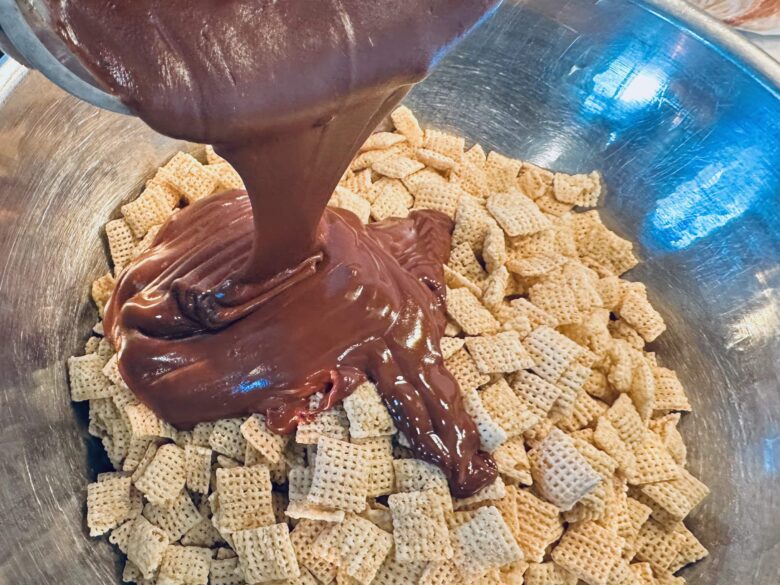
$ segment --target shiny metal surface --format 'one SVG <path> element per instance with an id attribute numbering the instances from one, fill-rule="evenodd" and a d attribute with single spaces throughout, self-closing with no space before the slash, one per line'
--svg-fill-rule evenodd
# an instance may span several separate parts
<path id="1" fill-rule="evenodd" d="M 428 122 L 461 131 L 491 148 L 567 171 L 602 169 L 608 186 L 605 217 L 610 226 L 637 243 L 643 263 L 631 276 L 648 283 L 651 296 L 670 324 L 656 348 L 663 362 L 679 370 L 697 412 L 683 421 L 692 470 L 712 487 L 713 494 L 694 514 L 690 524 L 711 551 L 711 557 L 683 574 L 695 585 L 780 584 L 780 190 L 780 67 L 725 29 L 676 2 L 657 0 L 651 4 L 621 0 L 530 0 L 506 4 L 492 21 L 443 62 L 439 70 L 408 98 Z M 89 281 L 107 269 L 99 230 L 121 202 L 137 193 L 143 180 L 179 145 L 144 128 L 137 120 L 97 110 L 64 94 L 34 73 L 0 85 L 0 327 L 5 334 L 0 361 L 0 583 L 18 585 L 90 585 L 116 582 L 117 563 L 108 543 L 88 539 L 83 519 L 85 487 L 104 463 L 98 445 L 85 434 L 85 409 L 68 402 L 64 360 L 80 350 L 96 315 L 88 300 Z"/>

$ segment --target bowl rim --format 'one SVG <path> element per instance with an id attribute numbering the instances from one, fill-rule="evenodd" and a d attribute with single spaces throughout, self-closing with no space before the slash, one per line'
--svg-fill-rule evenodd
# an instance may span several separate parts
<path id="1" fill-rule="evenodd" d="M 684 0 L 629 0 L 634 4 L 644 7 L 659 18 L 683 28 L 703 42 L 720 51 L 723 56 L 748 73 L 776 97 L 780 100 L 780 63 L 738 31 Z M 30 70 L 7 56 L 2 56 L 0 60 L 0 105 L 12 94 L 14 88 Z"/>

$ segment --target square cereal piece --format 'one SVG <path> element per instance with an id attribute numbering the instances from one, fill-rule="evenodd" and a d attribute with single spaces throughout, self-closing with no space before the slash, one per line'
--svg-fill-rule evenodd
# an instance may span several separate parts
<path id="1" fill-rule="evenodd" d="M 89 484 L 87 490 L 87 524 L 90 529 L 90 536 L 99 536 L 117 527 L 131 515 L 131 477 L 115 477 Z"/>
<path id="2" fill-rule="evenodd" d="M 497 508 L 490 506 L 480 508 L 471 520 L 455 529 L 452 534 L 453 538 L 454 560 L 467 582 L 480 577 L 491 569 L 498 568 L 523 559 L 523 553 L 512 535 L 510 530 Z"/>
<path id="3" fill-rule="evenodd" d="M 610 572 L 613 566 L 619 561 L 624 542 L 622 538 L 593 522 L 585 522 L 568 528 L 560 542 L 552 551 L 551 555 L 554 562 L 573 575 L 584 581 L 589 585 L 607 585 Z"/>
<path id="4" fill-rule="evenodd" d="M 367 168 L 366 169 L 356 173 L 354 173 L 347 177 L 342 179 L 339 185 L 340 186 L 356 194 L 361 195 L 370 191 L 373 184 L 372 177 L 372 173 L 371 169 Z"/>
<path id="5" fill-rule="evenodd" d="M 227 162 L 210 164 L 204 168 L 210 172 L 217 182 L 216 192 L 235 190 L 244 190 L 245 186 L 241 177 L 235 169 Z"/>
<path id="6" fill-rule="evenodd" d="M 536 488 L 544 497 L 563 511 L 568 511 L 599 484 L 601 478 L 582 455 L 577 450 L 571 438 L 557 429 L 553 429 L 542 442 L 529 453 L 532 474 Z"/>
<path id="7" fill-rule="evenodd" d="M 483 285 L 482 302 L 487 307 L 499 318 L 503 325 L 505 330 L 515 330 L 523 336 L 530 332 L 530 324 L 525 324 L 521 327 L 516 327 L 516 323 L 512 323 L 508 328 L 506 325 L 513 320 L 514 315 L 509 305 L 504 304 L 504 300 L 507 294 L 512 278 L 505 266 L 502 266 L 489 274 Z M 508 319 L 502 314 L 504 310 L 508 310 L 509 314 Z"/>
<path id="8" fill-rule="evenodd" d="M 559 325 L 557 319 L 553 316 L 532 304 L 528 299 L 524 298 L 512 299 L 510 306 L 528 319 L 533 329 L 536 329 L 545 326 L 555 329 Z"/>
<path id="9" fill-rule="evenodd" d="M 525 349 L 520 339 L 520 335 L 515 331 L 507 331 L 492 335 L 486 335 L 478 337 L 466 337 L 466 346 L 481 373 L 491 374 L 496 373 L 510 373 L 534 366 L 534 361 Z"/>
<path id="10" fill-rule="evenodd" d="M 517 186 L 525 195 L 534 200 L 538 199 L 546 195 L 551 195 L 554 181 L 554 174 L 548 170 L 542 168 L 527 162 L 525 162 L 517 180 Z"/>
<path id="11" fill-rule="evenodd" d="M 478 335 L 495 332 L 500 329 L 500 324 L 474 294 L 463 288 L 447 290 L 447 311 L 451 318 L 469 335 Z"/>
<path id="12" fill-rule="evenodd" d="M 579 323 L 584 319 L 579 307 L 575 290 L 566 284 L 550 279 L 533 285 L 529 291 L 529 298 L 533 304 L 556 318 L 560 325 L 567 325 Z"/>
<path id="13" fill-rule="evenodd" d="M 481 444 L 484 450 L 491 453 L 509 438 L 507 431 L 493 418 L 483 402 L 480 393 L 475 390 L 470 390 L 466 392 L 462 392 L 464 407 L 466 411 L 473 420 L 477 427 L 480 437 Z"/>
<path id="14" fill-rule="evenodd" d="M 472 198 L 462 198 L 455 214 L 455 225 L 452 236 L 452 248 L 456 247 L 461 244 L 466 243 L 477 253 L 481 252 L 484 240 L 487 233 L 489 220 L 491 219 L 487 211 L 478 203 Z"/>
<path id="15" fill-rule="evenodd" d="M 165 424 L 149 407 L 142 403 L 129 403 L 124 407 L 124 411 L 127 417 L 133 437 L 139 439 L 145 439 L 163 436 Z"/>
<path id="16" fill-rule="evenodd" d="M 185 533 L 201 522 L 202 517 L 186 491 L 182 491 L 171 507 L 164 508 L 148 503 L 144 506 L 143 514 L 152 523 L 165 531 L 170 542 L 178 542 Z"/>
<path id="17" fill-rule="evenodd" d="M 102 372 L 105 362 L 102 357 L 97 354 L 88 354 L 83 356 L 73 357 L 68 358 L 68 370 L 71 394 L 71 400 L 77 402 L 112 397 L 111 383 Z"/>
<path id="18" fill-rule="evenodd" d="M 639 485 L 677 479 L 680 475 L 680 468 L 664 446 L 660 439 L 655 434 L 648 430 L 643 441 L 633 446 L 633 451 L 636 458 L 636 475 L 630 479 L 633 485 Z"/>
<path id="19" fill-rule="evenodd" d="M 443 561 L 441 562 L 434 562 L 428 563 L 419 580 L 418 585 L 466 585 L 466 584 L 456 565 L 451 561 Z"/>
<path id="20" fill-rule="evenodd" d="M 535 414 L 540 418 L 546 418 L 548 414 L 561 397 L 563 390 L 559 387 L 530 372 L 524 371 L 519 371 L 512 377 L 511 384 L 512 390 L 531 412 Z"/>
<path id="21" fill-rule="evenodd" d="M 304 500 L 290 502 L 285 511 L 285 516 L 294 520 L 308 520 L 332 523 L 338 523 L 343 522 L 345 515 L 345 510 L 334 510 L 309 503 Z"/>
<path id="22" fill-rule="evenodd" d="M 274 524 L 275 520 L 272 503 L 272 487 L 268 467 L 264 465 L 256 465 L 251 467 L 237 467 L 229 469 L 220 468 L 216 469 L 216 498 L 217 508 L 214 515 L 215 526 L 222 532 L 228 533 L 240 530 L 257 528 Z"/>
<path id="23" fill-rule="evenodd" d="M 527 490 L 520 489 L 515 491 L 516 508 L 519 526 L 516 535 L 516 540 L 523 551 L 525 560 L 532 562 L 541 562 L 548 546 L 560 538 L 563 531 L 563 523 L 560 515 L 560 511 L 556 506 L 542 500 Z"/>
<path id="24" fill-rule="evenodd" d="M 440 342 L 440 348 L 442 356 L 445 360 L 451 357 L 465 345 L 465 341 L 463 338 L 451 337 L 443 337 Z"/>
<path id="25" fill-rule="evenodd" d="M 606 404 L 591 397 L 588 393 L 583 390 L 575 391 L 567 390 L 565 392 L 571 392 L 574 397 L 567 416 L 556 421 L 557 426 L 567 432 L 573 432 L 586 427 L 599 418 L 608 408 Z M 557 415 L 562 414 L 558 409 L 557 403 L 553 413 Z"/>
<path id="26" fill-rule="evenodd" d="M 583 174 L 569 175 L 562 173 L 556 173 L 553 182 L 554 196 L 559 202 L 575 205 L 581 207 L 594 207 L 598 205 L 598 201 L 601 193 L 601 178 L 598 172 L 595 171 L 587 175 Z"/>
<path id="27" fill-rule="evenodd" d="M 407 106 L 399 106 L 391 115 L 391 119 L 395 127 L 396 131 L 406 137 L 409 143 L 413 146 L 418 147 L 422 146 L 424 138 L 424 133 L 412 111 Z"/>
<path id="28" fill-rule="evenodd" d="M 637 538 L 636 547 L 637 552 L 636 557 L 641 561 L 650 562 L 655 572 L 662 572 L 667 570 L 677 557 L 682 546 L 684 537 L 679 534 L 674 528 L 667 529 L 653 519 L 649 519 L 642 527 Z"/>
<path id="29" fill-rule="evenodd" d="M 165 549 L 161 562 L 157 579 L 158 585 L 207 585 L 208 583 L 211 560 L 211 549 L 199 547 L 191 547 L 171 545 Z"/>
<path id="30" fill-rule="evenodd" d="M 342 441 L 349 441 L 349 420 L 342 404 L 338 404 L 327 410 L 317 413 L 311 421 L 299 424 L 296 433 L 295 442 L 304 445 L 316 445 L 321 437 L 327 437 Z M 318 409 L 323 397 L 322 393 L 315 393 L 310 399 L 310 409 Z"/>
<path id="31" fill-rule="evenodd" d="M 506 486 L 500 476 L 491 483 L 470 496 L 465 498 L 458 498 L 453 500 L 453 506 L 455 510 L 472 510 L 478 508 L 480 504 L 491 501 L 493 502 L 502 500 L 507 496 Z"/>
<path id="32" fill-rule="evenodd" d="M 465 288 L 478 298 L 482 296 L 482 288 L 477 284 L 464 275 L 445 264 L 443 267 L 446 286 L 451 289 Z M 461 332 L 459 328 L 456 332 L 457 333 Z"/>
<path id="33" fill-rule="evenodd" d="M 418 148 L 415 152 L 416 159 L 428 167 L 429 167 L 442 172 L 447 172 L 455 168 L 458 164 L 456 160 L 433 150 L 422 148 Z"/>
<path id="34" fill-rule="evenodd" d="M 624 296 L 618 312 L 619 316 L 635 329 L 642 337 L 646 342 L 652 342 L 664 332 L 666 327 L 662 317 L 652 306 L 647 298 L 646 293 L 642 294 L 637 291 L 631 290 Z"/>
<path id="35" fill-rule="evenodd" d="M 128 263 L 133 257 L 136 245 L 136 242 L 132 231 L 127 223 L 124 219 L 119 219 L 108 222 L 105 226 L 105 229 L 115 273 L 118 274 Z"/>
<path id="36" fill-rule="evenodd" d="M 655 383 L 655 399 L 654 408 L 661 411 L 670 410 L 691 412 L 691 407 L 683 387 L 674 371 L 661 367 L 656 367 L 653 371 Z"/>
<path id="37" fill-rule="evenodd" d="M 416 160 L 403 156 L 397 156 L 384 159 L 377 162 L 372 166 L 372 170 L 377 173 L 386 177 L 396 179 L 403 179 L 424 168 L 424 164 Z"/>
<path id="38" fill-rule="evenodd" d="M 493 151 L 488 154 L 485 166 L 488 176 L 489 188 L 494 192 L 507 192 L 517 188 L 517 178 L 523 166 L 523 161 L 510 158 Z"/>
<path id="39" fill-rule="evenodd" d="M 185 486 L 186 478 L 186 468 L 184 450 L 173 444 L 166 444 L 156 450 L 154 457 L 134 482 L 137 489 L 144 493 L 148 501 L 162 508 L 168 508 L 172 506 Z"/>
<path id="40" fill-rule="evenodd" d="M 478 388 L 490 381 L 490 376 L 479 371 L 474 360 L 465 349 L 461 349 L 445 360 L 445 366 L 452 375 L 459 385 L 462 394 Z"/>
<path id="41" fill-rule="evenodd" d="M 110 543 L 116 545 L 122 553 L 126 553 L 129 540 L 135 518 L 123 522 L 124 523 L 111 531 L 108 539 Z"/>
<path id="42" fill-rule="evenodd" d="M 161 169 L 158 174 L 162 181 L 173 187 L 182 194 L 188 203 L 192 203 L 213 193 L 218 185 L 217 179 L 196 159 L 187 153 L 179 152 Z"/>
<path id="43" fill-rule="evenodd" d="M 339 560 L 338 576 L 346 576 L 364 585 L 371 583 L 392 548 L 393 540 L 392 536 L 379 528 L 369 521 L 351 513 L 340 527 Z"/>
<path id="44" fill-rule="evenodd" d="M 677 556 L 670 566 L 669 571 L 673 574 L 688 565 L 696 562 L 708 556 L 709 552 L 696 537 L 682 522 L 675 527 L 681 544 Z"/>
<path id="45" fill-rule="evenodd" d="M 394 556 L 391 552 L 386 558 L 373 581 L 371 585 L 418 585 L 427 565 L 425 562 L 402 562 L 395 560 Z"/>
<path id="46" fill-rule="evenodd" d="M 239 573 L 238 566 L 238 557 L 221 559 L 215 559 L 211 561 L 209 576 L 209 585 L 246 585 L 246 583 Z"/>
<path id="47" fill-rule="evenodd" d="M 487 276 L 475 254 L 469 245 L 464 243 L 453 248 L 450 255 L 447 266 L 476 284 L 481 286 L 484 282 Z"/>
<path id="48" fill-rule="evenodd" d="M 169 544 L 165 531 L 153 525 L 144 516 L 138 516 L 133 522 L 130 536 L 127 543 L 127 555 L 128 561 L 133 563 L 140 571 L 144 578 L 152 580 L 162 560 L 163 555 Z"/>
<path id="49" fill-rule="evenodd" d="M 646 427 L 629 396 L 625 394 L 621 394 L 615 401 L 605 414 L 606 418 L 612 425 L 621 439 L 628 445 L 633 448 L 644 441 L 645 437 Z"/>
<path id="50" fill-rule="evenodd" d="M 516 256 L 512 255 L 507 262 L 507 268 L 512 272 L 524 278 L 534 278 L 543 276 L 550 273 L 560 267 L 567 261 L 565 256 L 555 253 L 550 254 L 539 254 L 531 256 Z M 539 298 L 534 303 L 539 304 Z M 537 290 L 537 297 L 541 296 Z"/>
<path id="51" fill-rule="evenodd" d="M 147 188 L 139 197 L 121 207 L 121 212 L 126 223 L 136 238 L 143 238 L 154 226 L 158 226 L 165 222 L 173 213 L 173 208 L 170 203 L 170 199 L 165 192 L 157 188 Z"/>
<path id="52" fill-rule="evenodd" d="M 308 494 L 312 481 L 315 468 L 296 465 L 292 466 L 288 474 L 288 496 L 290 502 L 300 501 L 304 501 Z"/>
<path id="53" fill-rule="evenodd" d="M 397 144 L 407 141 L 407 137 L 400 133 L 386 132 L 375 132 L 366 140 L 360 148 L 359 152 L 363 152 L 375 150 L 382 150 L 387 149 Z"/>
<path id="54" fill-rule="evenodd" d="M 329 583 L 335 579 L 338 568 L 337 564 L 329 562 L 314 554 L 313 544 L 324 530 L 331 525 L 327 523 L 304 519 L 299 522 L 291 533 L 290 538 L 298 560 L 299 564 L 308 569 L 319 582 Z"/>
<path id="55" fill-rule="evenodd" d="M 217 154 L 213 146 L 211 145 L 205 145 L 206 160 L 208 165 L 213 165 L 228 162 L 224 158 Z"/>
<path id="56" fill-rule="evenodd" d="M 325 436 L 321 436 L 318 443 L 316 465 L 311 487 L 307 499 L 308 503 L 338 510 L 360 512 L 365 509 L 368 486 L 366 479 L 370 464 L 368 450 L 360 445 L 352 444 Z"/>
<path id="57" fill-rule="evenodd" d="M 498 447 L 492 454 L 501 475 L 508 480 L 524 485 L 531 485 L 533 481 L 530 470 L 530 465 L 522 436 L 517 436 L 509 439 Z"/>
<path id="58" fill-rule="evenodd" d="M 402 562 L 425 561 L 440 561 L 452 558 L 453 552 L 450 542 L 448 527 L 445 518 L 445 511 L 441 503 L 440 495 L 433 491 L 392 494 L 387 501 L 393 517 L 393 536 L 395 544 L 395 559 Z"/>
<path id="59" fill-rule="evenodd" d="M 644 585 L 644 581 L 632 570 L 629 564 L 626 560 L 622 558 L 612 566 L 607 581 L 608 585 Z M 654 580 L 652 577 L 652 571 L 650 571 L 650 580 L 647 585 L 654 585 Z"/>
<path id="60" fill-rule="evenodd" d="M 242 434 L 241 429 L 244 419 L 238 418 L 232 419 L 222 419 L 216 422 L 209 438 L 209 444 L 214 451 L 227 456 L 239 462 L 243 462 L 245 458 L 246 448 L 246 440 Z"/>
<path id="61" fill-rule="evenodd" d="M 556 383 L 566 371 L 582 353 L 583 349 L 573 341 L 549 327 L 542 326 L 535 329 L 524 341 L 524 345 L 535 363 L 532 369 L 535 373 L 550 383 Z"/>
<path id="62" fill-rule="evenodd" d="M 373 204 L 383 196 L 386 203 L 381 203 L 377 206 L 381 208 L 385 207 L 403 209 L 402 213 L 408 214 L 408 209 L 414 205 L 414 197 L 407 189 L 402 181 L 395 179 L 383 178 L 372 184 L 370 189 L 366 192 L 361 194 L 369 203 Z"/>
<path id="63" fill-rule="evenodd" d="M 426 129 L 423 146 L 425 149 L 434 151 L 455 161 L 460 161 L 463 155 L 465 147 L 465 138 L 441 131 L 432 129 Z"/>
<path id="64" fill-rule="evenodd" d="M 507 247 L 505 234 L 501 228 L 494 222 L 489 222 L 485 238 L 483 244 L 482 255 L 487 271 L 492 273 L 499 269 L 504 267 L 509 257 Z"/>
<path id="65" fill-rule="evenodd" d="M 267 426 L 265 416 L 261 414 L 254 414 L 241 424 L 240 429 L 241 433 L 248 443 L 261 454 L 264 459 L 270 463 L 277 463 L 281 460 L 287 441 L 287 437 L 275 433 L 269 430 Z"/>
<path id="66" fill-rule="evenodd" d="M 301 573 L 290 537 L 289 528 L 286 524 L 282 523 L 239 531 L 232 534 L 241 569 L 248 583 L 259 583 L 277 580 L 297 578 Z"/>
<path id="67" fill-rule="evenodd" d="M 431 182 L 429 183 L 421 184 L 415 194 L 415 207 L 418 209 L 431 209 L 439 211 L 454 219 L 457 210 L 462 199 L 469 196 L 459 185 L 450 183 Z"/>
<path id="68" fill-rule="evenodd" d="M 466 191 L 478 199 L 485 199 L 490 193 L 488 176 L 483 164 L 478 164 L 470 157 L 464 155 L 460 162 L 460 165 L 451 171 L 450 182 L 456 182 Z"/>
<path id="69" fill-rule="evenodd" d="M 550 222 L 533 201 L 518 191 L 503 193 L 497 193 L 490 196 L 487 202 L 487 209 L 508 236 L 513 237 L 528 235 L 542 231 L 551 227 Z"/>
<path id="70" fill-rule="evenodd" d="M 443 471 L 434 465 L 418 459 L 395 459 L 393 463 L 397 493 L 422 492 L 432 491 L 438 493 L 449 501 L 450 493 L 447 479 Z"/>
<path id="71" fill-rule="evenodd" d="M 675 520 L 680 521 L 688 515 L 710 492 L 709 488 L 683 468 L 680 466 L 678 478 L 670 480 L 646 484 L 641 487 L 642 493 L 653 501 Z"/>
<path id="72" fill-rule="evenodd" d="M 91 296 L 97 307 L 102 318 L 104 308 L 110 297 L 115 285 L 115 280 L 111 273 L 107 273 L 93 282 L 91 288 Z"/>
<path id="73" fill-rule="evenodd" d="M 594 436 L 594 441 L 596 446 L 612 457 L 616 461 L 621 472 L 626 478 L 633 478 L 636 474 L 636 458 L 632 450 L 621 438 L 616 430 L 611 423 L 605 416 L 598 420 Z"/>
<path id="74" fill-rule="evenodd" d="M 520 435 L 539 422 L 539 417 L 532 413 L 515 394 L 504 378 L 499 378 L 497 382 L 485 388 L 480 394 L 481 400 L 491 419 L 497 423 L 505 432 L 508 438 Z"/>
<path id="75" fill-rule="evenodd" d="M 184 447 L 185 453 L 186 479 L 186 486 L 191 491 L 206 495 L 209 493 L 209 487 L 211 475 L 211 465 L 213 452 L 210 448 L 189 444 Z"/>
<path id="76" fill-rule="evenodd" d="M 374 384 L 367 381 L 360 385 L 351 395 L 344 399 L 343 406 L 349 421 L 349 434 L 354 439 L 363 439 L 367 438 L 389 436 L 396 433 L 395 425 Z"/>
<path id="77" fill-rule="evenodd" d="M 386 436 L 364 439 L 357 441 L 366 451 L 368 469 L 367 480 L 367 496 L 373 498 L 392 493 L 394 487 L 393 446 L 391 437 Z"/>
<path id="78" fill-rule="evenodd" d="M 371 211 L 371 204 L 363 197 L 347 189 L 338 186 L 334 195 L 329 205 L 352 212 L 357 216 L 361 223 L 366 224 L 369 222 Z"/>
<path id="79" fill-rule="evenodd" d="M 547 562 L 543 563 L 530 563 L 524 575 L 525 580 L 524 585 L 577 585 L 578 581 L 577 577 L 567 572 L 553 562 Z"/>
<path id="80" fill-rule="evenodd" d="M 219 532 L 212 523 L 211 517 L 201 514 L 201 519 L 199 523 L 194 526 L 183 535 L 181 539 L 181 544 L 187 546 L 195 546 L 211 548 L 220 543 L 224 543 L 224 540 Z M 202 510 L 208 507 L 208 501 L 204 500 L 207 506 L 201 506 Z"/>
<path id="81" fill-rule="evenodd" d="M 403 184 L 411 195 L 415 197 L 419 191 L 424 186 L 434 184 L 445 185 L 450 182 L 438 172 L 431 168 L 426 168 L 410 175 L 402 180 Z"/>

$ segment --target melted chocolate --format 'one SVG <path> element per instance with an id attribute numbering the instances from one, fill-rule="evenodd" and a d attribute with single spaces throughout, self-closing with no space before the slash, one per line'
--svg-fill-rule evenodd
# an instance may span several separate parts
<path id="1" fill-rule="evenodd" d="M 351 212 L 325 209 L 326 203 L 359 146 L 415 83 L 424 77 L 441 52 L 484 15 L 496 0 L 322 0 L 137 0 L 133 2 L 51 0 L 61 33 L 86 65 L 139 116 L 163 134 L 212 144 L 239 171 L 249 191 L 218 194 L 181 210 L 161 229 L 152 246 L 121 275 L 106 312 L 106 331 L 119 350 L 119 369 L 133 392 L 159 415 L 182 429 L 200 422 L 264 411 L 272 429 L 285 434 L 310 416 L 308 397 L 319 390 L 327 393 L 321 408 L 330 408 L 367 378 L 375 382 L 396 422 L 418 456 L 443 468 L 456 496 L 470 495 L 496 478 L 495 462 L 480 450 L 477 429 L 463 407 L 457 383 L 443 366 L 439 345 L 445 323 L 441 267 L 449 255 L 451 221 L 438 212 L 414 212 L 409 218 L 363 226 Z"/>

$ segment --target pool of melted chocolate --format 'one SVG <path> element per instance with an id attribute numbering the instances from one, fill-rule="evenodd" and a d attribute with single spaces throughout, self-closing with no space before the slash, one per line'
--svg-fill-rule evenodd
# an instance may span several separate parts
<path id="1" fill-rule="evenodd" d="M 367 378 L 376 383 L 384 401 L 416 455 L 444 469 L 456 497 L 469 495 L 491 482 L 498 472 L 490 456 L 481 451 L 476 426 L 464 409 L 457 383 L 445 368 L 439 346 L 445 323 L 442 265 L 449 257 L 451 220 L 436 211 L 418 211 L 405 218 L 363 226 L 351 212 L 326 209 L 326 203 L 361 144 L 418 80 L 424 77 L 444 50 L 489 12 L 494 0 L 335 0 L 316 2 L 301 0 L 140 0 L 130 3 L 51 0 L 60 33 L 89 68 L 136 113 L 160 133 L 212 144 L 241 174 L 248 190 L 220 193 L 182 209 L 163 226 L 149 250 L 122 273 L 107 309 L 104 326 L 119 353 L 119 368 L 130 389 L 156 413 L 179 428 L 190 428 L 197 422 L 264 412 L 272 429 L 285 434 L 316 413 L 308 409 L 308 397 L 321 390 L 327 395 L 320 408 L 330 408 Z"/>

